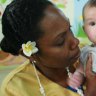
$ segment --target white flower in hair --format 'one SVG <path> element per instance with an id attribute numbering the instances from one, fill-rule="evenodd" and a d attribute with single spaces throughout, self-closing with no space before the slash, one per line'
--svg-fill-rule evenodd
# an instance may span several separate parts
<path id="1" fill-rule="evenodd" d="M 33 42 L 29 41 L 25 44 L 22 44 L 23 53 L 27 56 L 29 57 L 33 54 L 38 52 L 38 48 L 36 46 L 36 42 L 35 41 Z"/>

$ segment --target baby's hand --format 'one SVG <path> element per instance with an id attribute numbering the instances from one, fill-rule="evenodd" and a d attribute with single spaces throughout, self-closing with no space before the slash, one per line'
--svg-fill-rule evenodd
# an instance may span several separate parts
<path id="1" fill-rule="evenodd" d="M 75 89 L 76 88 L 80 87 L 82 84 L 84 79 L 84 75 L 80 72 L 82 70 L 78 69 L 72 74 L 71 74 L 69 79 L 68 80 L 68 85 L 73 88 Z"/>

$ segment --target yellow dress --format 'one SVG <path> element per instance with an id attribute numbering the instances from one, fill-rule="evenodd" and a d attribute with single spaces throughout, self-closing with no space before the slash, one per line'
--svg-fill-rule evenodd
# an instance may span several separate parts
<path id="1" fill-rule="evenodd" d="M 29 61 L 28 59 L 24 64 L 21 65 L 10 73 L 9 74 L 5 79 L 3 82 L 0 91 L 1 89 L 0 96 L 42 96 L 42 95 L 39 90 L 39 86 L 36 75 L 34 69 L 32 65 Z M 78 94 L 72 91 L 65 88 L 64 88 L 56 83 L 53 82 L 47 78 L 38 71 L 37 72 L 37 73 L 40 79 L 42 85 L 43 85 L 46 95 L 47 96 L 79 96 Z"/>

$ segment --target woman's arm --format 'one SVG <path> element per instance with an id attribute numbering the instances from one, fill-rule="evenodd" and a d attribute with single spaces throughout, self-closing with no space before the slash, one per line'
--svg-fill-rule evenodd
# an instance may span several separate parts
<path id="1" fill-rule="evenodd" d="M 96 96 L 96 74 L 92 72 L 92 58 L 91 54 L 90 54 L 87 61 L 86 68 L 86 73 L 85 71 L 86 77 L 86 87 L 85 96 Z"/>

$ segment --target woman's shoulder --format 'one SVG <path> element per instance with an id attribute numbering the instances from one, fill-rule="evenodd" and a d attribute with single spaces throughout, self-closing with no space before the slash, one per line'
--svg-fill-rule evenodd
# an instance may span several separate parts
<path id="1" fill-rule="evenodd" d="M 27 72 L 24 72 L 28 70 L 28 67 L 30 69 L 31 64 L 29 60 L 27 60 L 22 64 L 18 66 L 18 67 L 13 70 L 6 76 L 1 85 L 1 90 L 0 88 L 1 92 L 4 92 L 8 86 L 11 86 L 9 85 L 17 82 L 14 82 L 18 80 L 18 84 L 22 76 L 26 76 L 24 74 Z M 21 76 L 21 77 L 20 78 L 20 76 Z M 17 78 L 18 78 L 18 79 L 17 80 Z"/>
<path id="2" fill-rule="evenodd" d="M 11 79 L 17 74 L 21 72 L 23 71 L 21 70 L 23 70 L 30 65 L 30 61 L 28 60 L 25 61 L 25 62 L 17 67 L 13 70 L 6 76 L 5 81 L 7 80 L 8 81 Z"/>

